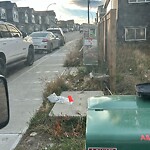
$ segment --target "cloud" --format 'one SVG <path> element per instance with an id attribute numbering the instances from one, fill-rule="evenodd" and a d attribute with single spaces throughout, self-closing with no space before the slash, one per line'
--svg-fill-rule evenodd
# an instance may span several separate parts
<path id="1" fill-rule="evenodd" d="M 16 2 L 22 1 L 22 0 L 11 0 L 11 2 L 16 3 Z M 1 0 L 0 0 L 1 1 Z M 3 0 L 2 0 L 3 1 Z"/>
<path id="2" fill-rule="evenodd" d="M 88 0 L 70 0 L 70 4 L 74 4 L 81 7 L 87 7 L 88 3 Z M 90 0 L 90 5 L 89 3 L 90 7 L 91 8 L 97 8 L 99 5 L 103 4 L 103 0 Z"/>
<path id="3" fill-rule="evenodd" d="M 74 19 L 76 23 L 77 21 L 78 23 L 87 22 L 88 18 L 87 20 L 88 13 L 87 15 L 87 4 L 88 0 L 12 0 L 10 1 L 16 3 L 18 7 L 27 7 L 34 8 L 34 10 L 39 11 L 47 10 L 48 5 L 49 6 L 48 10 L 53 10 L 56 12 L 56 16 L 58 20 L 67 20 Z M 102 0 L 90 0 L 90 18 L 91 22 L 94 20 L 97 9 L 97 8 L 100 4 L 101 6 Z M 54 5 L 49 5 L 53 3 L 57 3 Z M 2 0 L 0 0 L 0 1 L 4 1 Z"/>

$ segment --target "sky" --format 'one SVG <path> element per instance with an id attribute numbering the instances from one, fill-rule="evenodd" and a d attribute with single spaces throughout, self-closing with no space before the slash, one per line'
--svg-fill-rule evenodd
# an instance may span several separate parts
<path id="1" fill-rule="evenodd" d="M 88 21 L 87 16 L 88 18 L 87 3 L 88 0 L 11 0 L 11 2 L 15 2 L 16 3 L 18 7 L 27 7 L 34 8 L 35 11 L 41 11 L 50 10 L 54 10 L 56 14 L 56 18 L 59 20 L 67 20 L 74 19 L 76 23 L 87 23 Z M 90 23 L 93 23 L 95 19 L 96 15 L 97 7 L 102 4 L 102 1 L 104 0 L 90 0 L 90 14 L 89 12 L 90 19 Z M 0 0 L 0 1 L 4 1 L 5 0 Z"/>

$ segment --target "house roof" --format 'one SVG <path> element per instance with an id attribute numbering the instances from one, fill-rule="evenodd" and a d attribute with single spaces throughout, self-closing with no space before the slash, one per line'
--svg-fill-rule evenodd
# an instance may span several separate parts
<path id="1" fill-rule="evenodd" d="M 14 7 L 14 5 L 17 9 L 17 7 L 16 3 L 11 3 L 11 1 L 1 1 L 0 4 L 0 6 L 6 8 L 4 9 L 9 9 Z"/>
<path id="2" fill-rule="evenodd" d="M 56 16 L 56 14 L 53 10 L 51 11 L 36 11 L 34 12 L 41 15 L 46 14 L 47 14 L 51 16 Z"/>
<path id="3" fill-rule="evenodd" d="M 24 7 L 18 7 L 18 11 L 21 12 L 22 12 L 26 13 L 27 11 L 28 10 Z"/>

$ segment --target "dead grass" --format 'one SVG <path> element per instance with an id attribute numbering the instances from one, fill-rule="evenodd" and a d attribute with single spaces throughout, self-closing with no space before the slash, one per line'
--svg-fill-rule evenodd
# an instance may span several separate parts
<path id="1" fill-rule="evenodd" d="M 149 45 L 144 45 L 143 47 L 140 45 L 131 44 L 129 45 L 126 44 L 122 45 L 118 45 L 117 52 L 117 58 L 116 63 L 117 61 L 117 67 L 116 86 L 116 90 L 117 94 L 135 94 L 135 85 L 139 83 L 146 82 L 150 82 L 150 63 L 149 59 L 150 55 Z"/>
<path id="2" fill-rule="evenodd" d="M 64 149 L 69 149 L 73 148 L 73 150 L 78 148 L 79 147 L 84 147 L 85 139 L 85 134 L 86 118 L 84 117 L 71 117 L 67 116 L 57 117 L 52 116 L 50 118 L 49 113 L 52 107 L 52 104 L 47 101 L 46 106 L 42 105 L 38 112 L 36 114 L 31 120 L 29 128 L 24 136 L 16 148 L 16 150 L 42 150 L 46 148 L 47 149 L 52 150 L 56 148 L 59 149 L 66 148 Z M 29 135 L 32 133 L 34 132 L 38 135 L 32 136 Z"/>
<path id="3" fill-rule="evenodd" d="M 78 44 L 74 47 L 73 48 L 70 52 L 70 54 L 69 52 L 66 56 L 66 60 L 64 62 L 64 67 L 76 67 L 81 65 L 82 63 L 82 51 L 80 51 L 82 47 L 83 40 L 81 38 L 78 42 Z"/>
<path id="4" fill-rule="evenodd" d="M 44 83 L 43 98 L 43 102 L 44 104 L 46 100 L 47 102 L 47 98 L 50 94 L 55 93 L 57 94 L 55 95 L 60 95 L 62 91 L 67 91 L 69 88 L 69 86 L 66 81 L 66 76 L 58 76 L 55 78 L 50 82 L 49 82 L 45 80 Z"/>

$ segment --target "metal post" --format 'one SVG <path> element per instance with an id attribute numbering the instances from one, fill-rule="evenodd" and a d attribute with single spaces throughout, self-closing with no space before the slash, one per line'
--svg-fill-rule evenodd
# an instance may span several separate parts
<path id="1" fill-rule="evenodd" d="M 49 6 L 54 5 L 57 3 L 52 3 L 48 5 L 46 11 L 48 11 Z"/>
<path id="2" fill-rule="evenodd" d="M 90 20 L 89 13 L 89 8 L 90 0 L 88 0 L 88 24 L 90 24 Z"/>

